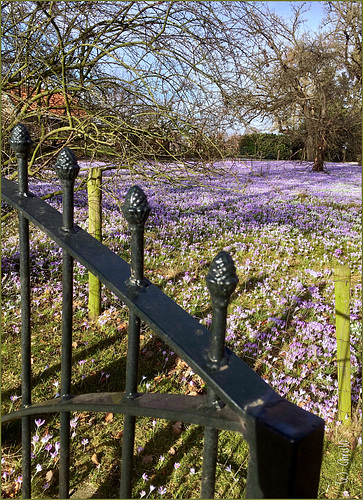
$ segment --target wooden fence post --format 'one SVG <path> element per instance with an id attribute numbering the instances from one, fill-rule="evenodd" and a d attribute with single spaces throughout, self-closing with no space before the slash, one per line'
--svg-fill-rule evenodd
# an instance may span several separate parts
<path id="1" fill-rule="evenodd" d="M 351 392 L 350 369 L 350 277 L 351 275 L 349 266 L 344 266 L 340 265 L 335 267 L 335 302 L 336 324 L 337 348 L 338 380 L 338 419 L 349 426 L 351 422 Z"/>
<path id="2" fill-rule="evenodd" d="M 89 217 L 88 228 L 88 232 L 98 240 L 102 242 L 102 193 L 101 189 L 102 177 L 102 172 L 100 167 L 95 167 L 90 169 L 87 180 L 88 202 L 88 211 Z M 93 319 L 99 316 L 101 312 L 101 283 L 98 278 L 89 272 L 89 285 L 88 306 L 90 319 Z"/>

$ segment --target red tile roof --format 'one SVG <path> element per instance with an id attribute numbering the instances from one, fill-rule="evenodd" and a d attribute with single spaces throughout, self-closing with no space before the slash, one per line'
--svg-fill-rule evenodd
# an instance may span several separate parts
<path id="1" fill-rule="evenodd" d="M 42 96 L 28 106 L 28 110 L 33 111 L 40 107 L 47 113 L 60 116 L 66 116 L 66 111 L 65 96 L 61 93 L 48 94 L 48 92 L 41 90 L 39 94 L 44 94 L 44 97 Z M 10 92 L 6 92 L 10 98 L 14 106 L 18 107 L 19 106 L 23 107 L 37 95 L 33 88 L 21 88 L 19 93 L 19 89 L 11 89 Z M 72 116 L 87 116 L 86 112 L 78 106 L 78 101 L 67 94 L 68 99 Z"/>

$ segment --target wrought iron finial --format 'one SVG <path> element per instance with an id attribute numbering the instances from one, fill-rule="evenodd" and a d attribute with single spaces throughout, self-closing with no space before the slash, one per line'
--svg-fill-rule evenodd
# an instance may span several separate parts
<path id="1" fill-rule="evenodd" d="M 220 251 L 213 260 L 206 278 L 206 283 L 211 295 L 213 304 L 220 307 L 225 307 L 228 305 L 231 295 L 235 289 L 239 280 L 236 274 L 236 270 L 232 257 L 225 251 Z"/>
<path id="2" fill-rule="evenodd" d="M 19 195 L 27 197 L 28 187 L 28 156 L 30 148 L 33 143 L 30 137 L 29 131 L 25 125 L 19 122 L 13 129 L 9 141 L 11 147 L 14 151 L 16 155 L 17 159 L 18 167 L 18 191 Z"/>
<path id="3" fill-rule="evenodd" d="M 145 287 L 146 283 L 144 279 L 144 226 L 147 218 L 150 212 L 150 207 L 147 201 L 147 197 L 143 191 L 139 186 L 136 185 L 130 188 L 126 196 L 122 211 L 128 223 L 131 230 L 131 276 L 127 283 L 141 287 Z"/>
<path id="4" fill-rule="evenodd" d="M 206 278 L 206 283 L 211 295 L 213 308 L 210 348 L 208 354 L 208 364 L 211 369 L 219 369 L 227 363 L 228 361 L 225 355 L 225 339 L 227 316 L 227 308 L 232 294 L 238 282 L 236 271 L 232 258 L 227 252 L 221 251 L 213 260 Z M 211 398 L 217 400 L 214 396 L 213 390 Z"/>
<path id="5" fill-rule="evenodd" d="M 57 158 L 56 164 L 54 166 L 57 175 L 61 182 L 63 190 L 63 225 L 62 227 L 64 231 L 68 232 L 72 231 L 73 227 L 74 197 L 74 183 L 80 169 L 75 155 L 73 151 L 67 147 L 61 150 Z"/>
<path id="6" fill-rule="evenodd" d="M 58 177 L 61 181 L 67 181 L 74 182 L 79 172 L 80 167 L 77 162 L 77 159 L 73 151 L 69 148 L 65 146 L 60 152 L 57 158 L 56 164 L 54 166 L 56 173 Z"/>
<path id="7" fill-rule="evenodd" d="M 143 227 L 150 212 L 150 207 L 147 201 L 147 198 L 143 190 L 139 186 L 135 185 L 130 188 L 126 196 L 122 211 L 127 221 L 130 226 L 141 226 Z"/>
<path id="8" fill-rule="evenodd" d="M 29 131 L 25 125 L 19 122 L 13 129 L 9 141 L 11 148 L 18 154 L 26 154 L 28 153 L 33 142 L 30 137 Z"/>

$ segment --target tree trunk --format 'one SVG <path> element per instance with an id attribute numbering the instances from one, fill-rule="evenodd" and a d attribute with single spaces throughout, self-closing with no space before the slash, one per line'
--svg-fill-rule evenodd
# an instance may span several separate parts
<path id="1" fill-rule="evenodd" d="M 102 172 L 99 166 L 91 169 L 90 170 L 87 182 L 89 219 L 88 228 L 89 233 L 97 239 L 97 240 L 102 241 L 102 193 L 101 188 L 102 176 Z M 89 272 L 89 288 L 88 303 L 89 315 L 91 319 L 94 319 L 100 315 L 101 311 L 101 282 L 93 274 Z"/>
<path id="2" fill-rule="evenodd" d="M 324 171 L 324 162 L 326 151 L 326 142 L 323 136 L 322 138 L 318 144 L 316 153 L 313 165 L 312 171 L 316 172 L 320 172 Z"/>
<path id="3" fill-rule="evenodd" d="M 316 136 L 316 131 L 312 119 L 312 112 L 310 107 L 305 103 L 302 108 L 305 119 L 305 124 L 307 136 L 305 142 L 306 160 L 310 162 L 310 161 L 314 161 L 315 154 L 314 147 L 314 140 Z"/>
<path id="4" fill-rule="evenodd" d="M 313 135 L 309 134 L 307 137 L 305 142 L 306 158 L 307 161 L 314 161 L 314 139 Z"/>

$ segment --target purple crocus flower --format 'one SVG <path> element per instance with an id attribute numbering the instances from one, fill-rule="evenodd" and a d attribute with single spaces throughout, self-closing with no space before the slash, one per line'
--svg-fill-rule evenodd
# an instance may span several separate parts
<path id="1" fill-rule="evenodd" d="M 38 429 L 40 427 L 45 423 L 45 420 L 37 419 L 39 420 L 35 420 L 35 423 Z"/>

